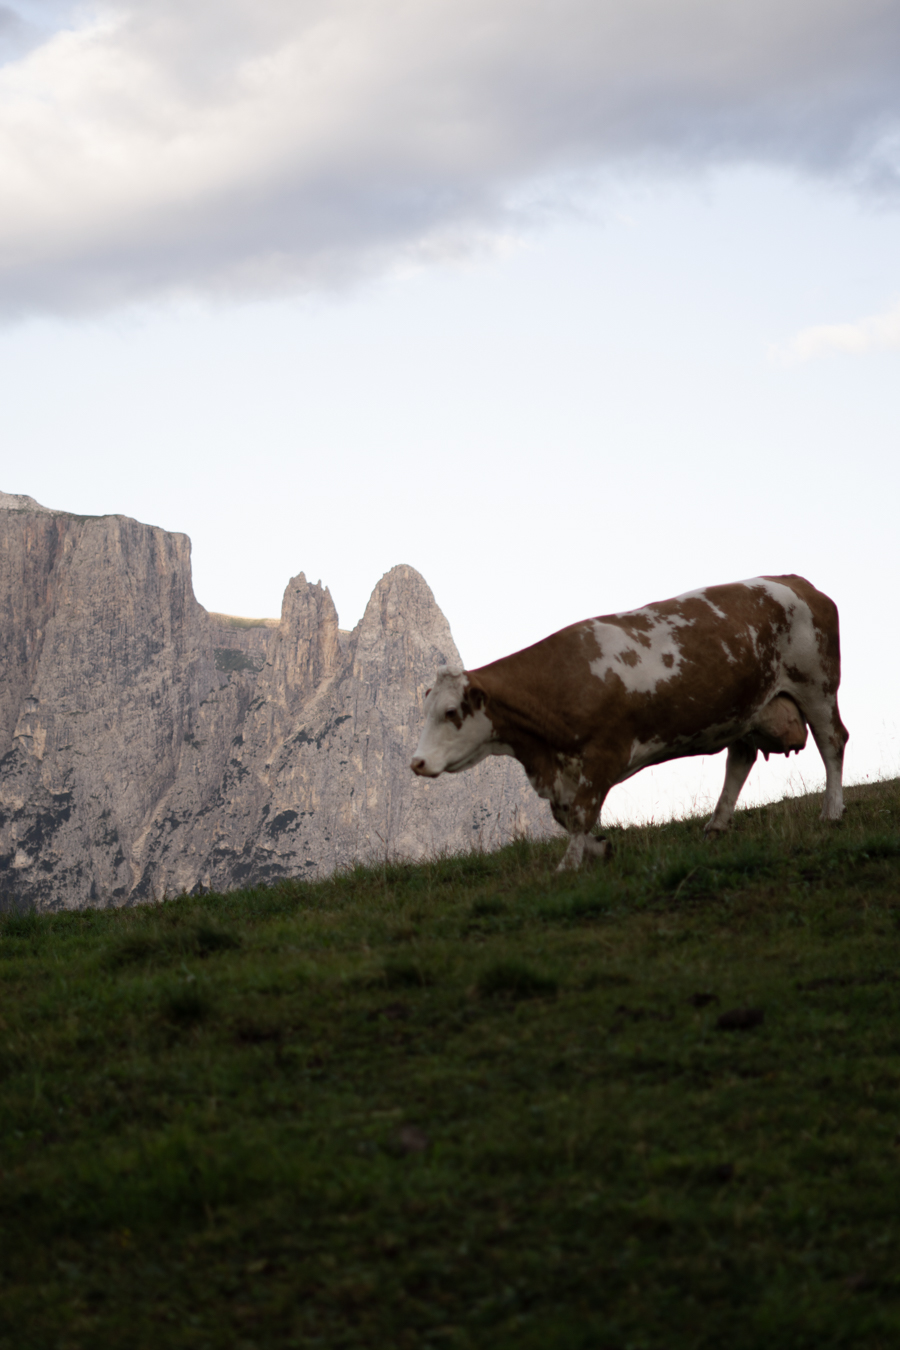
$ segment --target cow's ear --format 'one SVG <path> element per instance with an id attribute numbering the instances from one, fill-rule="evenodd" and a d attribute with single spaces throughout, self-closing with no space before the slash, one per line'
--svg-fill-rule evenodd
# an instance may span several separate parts
<path id="1" fill-rule="evenodd" d="M 468 689 L 467 696 L 472 707 L 476 711 L 483 707 L 486 702 L 486 695 L 483 689 L 476 686 Z"/>

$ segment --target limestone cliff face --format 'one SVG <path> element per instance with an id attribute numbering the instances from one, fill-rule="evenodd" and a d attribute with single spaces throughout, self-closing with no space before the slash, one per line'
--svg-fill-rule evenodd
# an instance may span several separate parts
<path id="1" fill-rule="evenodd" d="M 343 634 L 329 592 L 297 576 L 287 586 L 280 621 L 245 621 L 207 613 L 192 596 L 189 539 L 119 516 L 88 518 L 47 510 L 26 497 L 0 494 L 0 903 L 54 908 L 134 901 L 199 889 L 223 889 L 295 876 L 318 876 L 355 861 L 497 846 L 518 830 L 547 831 L 550 818 L 513 760 L 494 760 L 456 779 L 418 781 L 407 768 L 418 734 L 424 692 L 438 664 L 459 659 L 447 624 L 424 580 L 411 567 L 397 566 L 380 581 L 356 630 Z"/>

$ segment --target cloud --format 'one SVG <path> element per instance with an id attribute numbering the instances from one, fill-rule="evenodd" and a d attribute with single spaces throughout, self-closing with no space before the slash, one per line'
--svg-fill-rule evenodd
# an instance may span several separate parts
<path id="1" fill-rule="evenodd" d="M 852 323 L 811 326 L 800 331 L 783 347 L 771 353 L 784 364 L 791 364 L 838 353 L 860 354 L 881 349 L 900 348 L 900 302 L 894 308 L 884 313 L 866 317 Z"/>
<path id="2" fill-rule="evenodd" d="M 385 268 L 473 248 L 526 222 L 549 187 L 622 166 L 677 171 L 743 162 L 772 164 L 842 179 L 892 199 L 899 186 L 900 6 L 893 0 L 585 0 L 156 0 L 102 0 L 83 18 L 0 68 L 0 313 L 100 310 L 149 296 L 262 294 L 337 284 Z"/>

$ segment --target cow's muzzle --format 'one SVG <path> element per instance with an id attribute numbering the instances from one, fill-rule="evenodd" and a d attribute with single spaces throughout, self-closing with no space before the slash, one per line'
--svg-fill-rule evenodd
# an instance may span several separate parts
<path id="1" fill-rule="evenodd" d="M 429 772 L 426 767 L 426 761 L 422 758 L 416 758 L 411 761 L 410 766 L 413 772 L 419 776 L 432 777 L 437 777 L 438 773 Z"/>

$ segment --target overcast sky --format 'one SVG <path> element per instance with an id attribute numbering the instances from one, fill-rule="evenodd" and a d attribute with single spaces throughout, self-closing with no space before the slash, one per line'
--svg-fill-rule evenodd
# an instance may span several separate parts
<path id="1" fill-rule="evenodd" d="M 330 585 L 344 625 L 353 626 L 381 572 L 403 560 L 430 581 L 468 664 L 477 665 L 576 619 L 759 572 L 799 571 L 834 596 L 842 610 L 849 778 L 900 771 L 895 689 L 900 643 L 890 598 L 896 585 L 900 348 L 900 0 L 246 0 L 154 0 L 153 4 L 0 1 L 0 488 L 81 513 L 123 512 L 192 536 L 196 595 L 210 609 L 277 615 L 285 582 L 299 570 Z M 723 764 L 645 774 L 610 800 L 614 812 L 667 811 L 711 791 Z M 774 762 L 753 771 L 753 793 L 781 790 Z M 792 762 L 811 784 L 821 768 L 812 750 Z"/>

